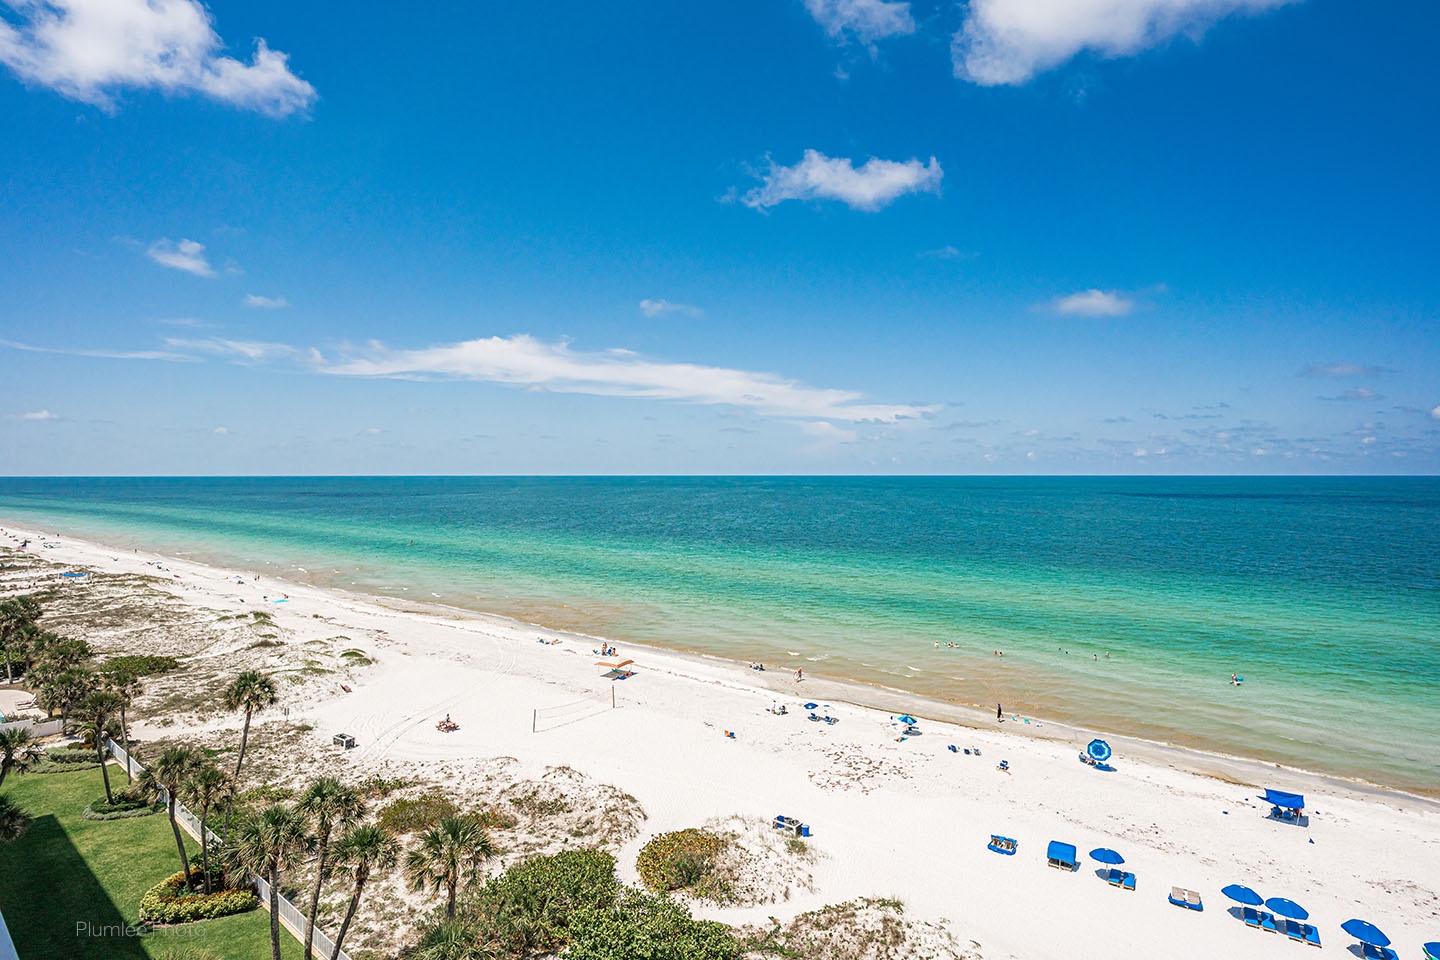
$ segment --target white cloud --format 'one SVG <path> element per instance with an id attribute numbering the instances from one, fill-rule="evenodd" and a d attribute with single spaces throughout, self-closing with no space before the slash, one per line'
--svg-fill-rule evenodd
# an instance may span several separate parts
<path id="1" fill-rule="evenodd" d="M 317 371 L 333 375 L 411 379 L 445 378 L 491 382 L 569 393 L 728 405 L 748 409 L 763 415 L 854 422 L 893 422 L 927 416 L 940 408 L 933 405 L 865 403 L 858 392 L 810 387 L 774 374 L 699 365 L 648 360 L 626 350 L 583 352 L 573 350 L 565 343 L 545 343 L 527 335 L 492 337 L 415 350 L 395 350 L 373 342 L 363 351 L 329 363 L 312 352 L 311 361 Z"/>
<path id="2" fill-rule="evenodd" d="M 917 255 L 923 259 L 928 259 L 954 261 L 969 259 L 975 255 L 948 244 L 938 248 L 922 251 Z"/>
<path id="3" fill-rule="evenodd" d="M 1320 378 L 1347 378 L 1374 377 L 1382 375 L 1388 371 L 1383 368 L 1370 365 L 1342 362 L 1321 364 L 1309 364 L 1298 374 L 1303 377 Z"/>
<path id="4" fill-rule="evenodd" d="M 160 265 L 180 270 L 204 277 L 215 277 L 215 271 L 204 255 L 205 245 L 188 239 L 181 239 L 177 244 L 166 238 L 162 238 L 150 246 L 146 252 L 147 256 Z"/>
<path id="5" fill-rule="evenodd" d="M 0 347 L 28 352 L 109 359 L 140 360 L 191 361 L 195 358 L 167 351 L 116 351 L 73 348 L 55 348 L 35 346 L 15 341 L 0 340 Z"/>
<path id="6" fill-rule="evenodd" d="M 258 308 L 275 309 L 289 307 L 288 301 L 284 296 L 274 298 L 253 294 L 248 294 L 244 301 L 245 305 Z"/>
<path id="7" fill-rule="evenodd" d="M 224 426 L 217 426 L 212 431 L 213 435 L 220 436 L 227 436 L 230 434 L 230 430 Z"/>
<path id="8" fill-rule="evenodd" d="M 1087 49 L 1107 58 L 1127 56 L 1162 44 L 1183 33 L 1193 37 L 1227 16 L 1238 13 L 1259 13 L 1297 0 L 971 0 L 964 24 L 951 42 L 955 76 L 985 86 L 1021 84 Z"/>
<path id="9" fill-rule="evenodd" d="M 755 209 L 766 209 L 788 200 L 837 199 L 858 210 L 876 211 L 906 193 L 939 192 L 943 172 L 936 158 L 931 157 L 927 164 L 913 158 L 904 162 L 883 160 L 872 157 L 857 169 L 849 158 L 830 158 L 815 150 L 806 150 L 801 162 L 789 167 L 779 166 L 772 161 L 761 186 L 751 189 L 741 199 L 744 204 Z"/>
<path id="10" fill-rule="evenodd" d="M 1358 402 L 1369 402 L 1383 400 L 1383 396 L 1368 388 L 1360 387 L 1347 390 L 1338 395 L 1321 398 L 1328 400 Z"/>
<path id="11" fill-rule="evenodd" d="M 703 311 L 699 308 L 691 305 L 670 302 L 664 299 L 647 299 L 640 300 L 639 307 L 646 317 L 654 318 L 666 314 L 679 314 L 692 317 L 699 317 L 703 315 Z"/>
<path id="12" fill-rule="evenodd" d="M 887 0 L 804 0 L 805 8 L 833 39 L 847 33 L 851 34 L 867 44 L 891 36 L 912 34 L 916 28 L 908 2 L 891 2 Z"/>
<path id="13" fill-rule="evenodd" d="M 22 413 L 14 416 L 14 418 L 24 421 L 49 421 L 58 420 L 59 416 L 46 409 Z"/>
<path id="14" fill-rule="evenodd" d="M 1093 317 L 1122 316 L 1132 312 L 1135 302 L 1115 292 L 1091 289 L 1062 297 L 1056 298 L 1050 305 L 1056 312 L 1068 315 Z"/>
<path id="15" fill-rule="evenodd" d="M 300 361 L 313 365 L 322 363 L 323 359 L 318 351 L 312 350 L 304 351 L 289 345 L 265 342 L 232 340 L 220 338 L 200 339 L 167 338 L 164 342 L 170 349 L 184 353 L 193 353 L 237 359 L 252 363 L 271 362 L 286 360 Z"/>
<path id="16" fill-rule="evenodd" d="M 1429 414 L 1431 418 L 1436 420 L 1440 420 L 1440 405 L 1438 405 L 1432 409 Z"/>
<path id="17" fill-rule="evenodd" d="M 69 98 L 113 111 L 115 93 L 124 88 L 155 89 L 170 93 L 198 93 L 224 103 L 278 117 L 304 110 L 317 98 L 314 88 L 289 70 L 286 54 L 272 50 L 259 38 L 250 64 L 220 54 L 222 43 L 204 6 L 196 0 L 3 0 L 19 16 L 17 21 L 0 20 L 0 60 L 26 81 L 49 88 Z"/>
<path id="18" fill-rule="evenodd" d="M 856 442 L 858 435 L 856 431 L 852 429 L 839 427 L 827 420 L 802 422 L 800 426 L 804 432 L 826 444 L 847 444 Z"/>

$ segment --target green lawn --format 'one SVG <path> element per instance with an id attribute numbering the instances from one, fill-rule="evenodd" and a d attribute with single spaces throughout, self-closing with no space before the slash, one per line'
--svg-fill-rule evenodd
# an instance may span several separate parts
<path id="1" fill-rule="evenodd" d="M 226 960 L 265 960 L 270 957 L 269 914 L 263 909 L 225 918 L 158 929 L 136 936 L 138 901 L 146 889 L 180 869 L 167 815 L 112 821 L 86 821 L 79 815 L 86 804 L 104 794 L 99 768 L 70 773 L 9 776 L 2 791 L 34 817 L 34 823 L 20 841 L 0 847 L 0 907 L 22 960 L 141 960 L 164 957 L 172 951 L 209 951 Z M 288 960 L 301 958 L 301 947 L 282 926 L 282 955 Z M 124 787 L 123 770 L 110 774 L 116 790 Z M 199 847 L 182 831 L 189 853 Z"/>

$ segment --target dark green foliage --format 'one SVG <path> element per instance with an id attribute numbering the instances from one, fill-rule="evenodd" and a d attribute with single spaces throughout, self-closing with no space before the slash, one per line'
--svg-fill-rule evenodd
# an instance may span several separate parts
<path id="1" fill-rule="evenodd" d="M 143 798 L 118 795 L 112 805 L 103 796 L 86 805 L 82 812 L 82 817 L 87 820 L 112 820 L 146 816 L 157 813 L 163 808 L 159 805 Z"/>
<path id="2" fill-rule="evenodd" d="M 42 759 L 47 762 L 58 764 L 97 764 L 96 755 L 93 749 L 85 748 L 58 748 L 45 751 Z"/>
<path id="3" fill-rule="evenodd" d="M 139 907 L 139 918 L 142 922 L 170 924 L 212 919 L 255 909 L 259 904 L 258 896 L 253 886 L 240 889 L 223 890 L 212 894 L 185 894 L 185 876 L 179 872 L 151 888 L 141 899 Z M 192 879 L 197 884 L 201 878 L 193 877 L 201 871 L 192 871 Z"/>
<path id="4" fill-rule="evenodd" d="M 565 954 L 567 960 L 740 960 L 742 946 L 726 925 L 717 922 L 694 920 L 684 907 L 664 897 L 651 896 L 632 889 L 612 908 L 587 912 L 576 919 L 574 938 Z"/>
<path id="5" fill-rule="evenodd" d="M 102 673 L 128 673 L 134 676 L 148 676 L 168 672 L 178 668 L 180 662 L 175 658 L 166 656 L 144 655 L 124 655 L 109 658 L 99 667 Z"/>
<path id="6" fill-rule="evenodd" d="M 7 795 L 0 795 L 0 843 L 10 843 L 22 836 L 28 828 L 32 819 L 29 814 L 18 805 Z"/>
<path id="7" fill-rule="evenodd" d="M 397 835 L 422 831 L 435 826 L 444 818 L 458 815 L 459 809 L 456 803 L 445 795 L 431 793 L 412 798 L 400 798 L 393 801 L 380 811 L 377 821 L 379 826 Z"/>
<path id="8" fill-rule="evenodd" d="M 569 850 L 555 855 L 531 859 L 488 881 L 471 899 L 465 914 L 473 917 L 480 940 L 500 944 L 506 956 L 522 957 L 555 952 L 573 937 L 572 925 L 577 918 L 613 908 L 621 889 L 614 875 L 615 858 L 600 850 Z"/>

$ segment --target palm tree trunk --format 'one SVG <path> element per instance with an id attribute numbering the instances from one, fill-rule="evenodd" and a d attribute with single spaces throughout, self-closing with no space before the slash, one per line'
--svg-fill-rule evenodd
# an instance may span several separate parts
<path id="1" fill-rule="evenodd" d="M 9 764 L 0 764 L 0 786 L 3 786 L 4 780 L 10 769 Z"/>
<path id="2" fill-rule="evenodd" d="M 103 746 L 102 735 L 97 728 L 95 739 L 96 741 L 97 758 L 100 764 L 106 794 L 107 804 L 114 806 L 114 801 L 110 783 L 108 776 L 108 765 Z"/>
<path id="3" fill-rule="evenodd" d="M 208 833 L 206 825 L 208 817 L 209 803 L 202 804 L 201 824 L 202 865 L 204 872 L 204 890 L 207 895 L 211 893 L 211 877 L 208 856 Z"/>
<path id="4" fill-rule="evenodd" d="M 310 960 L 313 956 L 313 943 L 315 922 L 318 911 L 318 905 L 325 876 L 325 871 L 328 843 L 328 830 L 321 835 L 318 846 L 317 873 L 308 916 L 308 921 L 304 949 L 304 960 Z"/>
<path id="5" fill-rule="evenodd" d="M 332 956 L 338 957 L 341 953 L 343 942 L 360 900 L 362 891 L 368 876 L 362 872 L 357 875 L 355 889 L 348 906 L 347 911 L 334 943 L 334 952 Z"/>
<path id="6" fill-rule="evenodd" d="M 251 716 L 251 709 L 247 706 L 242 733 L 242 740 L 234 776 L 235 786 L 235 792 L 238 792 L 239 776 L 248 739 L 248 732 Z M 228 830 L 230 825 L 233 806 L 233 800 L 227 802 L 225 821 L 222 830 L 222 843 L 228 842 Z"/>
<path id="7" fill-rule="evenodd" d="M 272 949 L 272 960 L 281 960 L 280 945 L 279 900 L 278 884 L 280 873 L 279 869 L 270 869 L 268 879 L 270 886 L 270 918 Z"/>
<path id="8" fill-rule="evenodd" d="M 11 667 L 11 662 L 8 647 L 4 648 L 4 656 L 6 668 L 6 684 L 13 684 L 13 679 Z"/>
<path id="9" fill-rule="evenodd" d="M 447 913 L 449 920 L 454 920 L 456 909 L 457 883 L 454 879 L 447 881 L 448 892 Z"/>
<path id="10" fill-rule="evenodd" d="M 131 747 L 128 735 L 128 728 L 126 722 L 126 714 L 124 706 L 122 705 L 120 711 L 121 732 L 123 741 L 122 746 L 125 752 L 127 759 L 125 765 L 125 770 L 128 784 L 133 782 L 131 767 L 130 752 Z"/>
<path id="11" fill-rule="evenodd" d="M 167 789 L 168 806 L 168 814 L 180 859 L 187 890 L 193 893 L 194 889 L 190 875 L 189 866 L 176 816 L 176 804 L 174 793 Z"/>

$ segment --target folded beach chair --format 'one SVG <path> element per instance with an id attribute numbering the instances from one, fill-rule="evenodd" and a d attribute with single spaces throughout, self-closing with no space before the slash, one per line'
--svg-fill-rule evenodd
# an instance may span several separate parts
<path id="1" fill-rule="evenodd" d="M 1018 845 L 1017 841 L 1012 838 L 1005 837 L 998 835 L 991 835 L 987 848 L 992 851 L 1000 854 L 1013 856 L 1016 852 Z"/>
<path id="2" fill-rule="evenodd" d="M 1204 911 L 1201 896 L 1197 891 L 1172 886 L 1171 892 L 1168 899 L 1171 904 L 1197 911 Z"/>
<path id="3" fill-rule="evenodd" d="M 1050 841 L 1047 850 L 1047 864 L 1052 867 L 1073 872 L 1079 869 L 1075 846 L 1057 841 Z"/>

